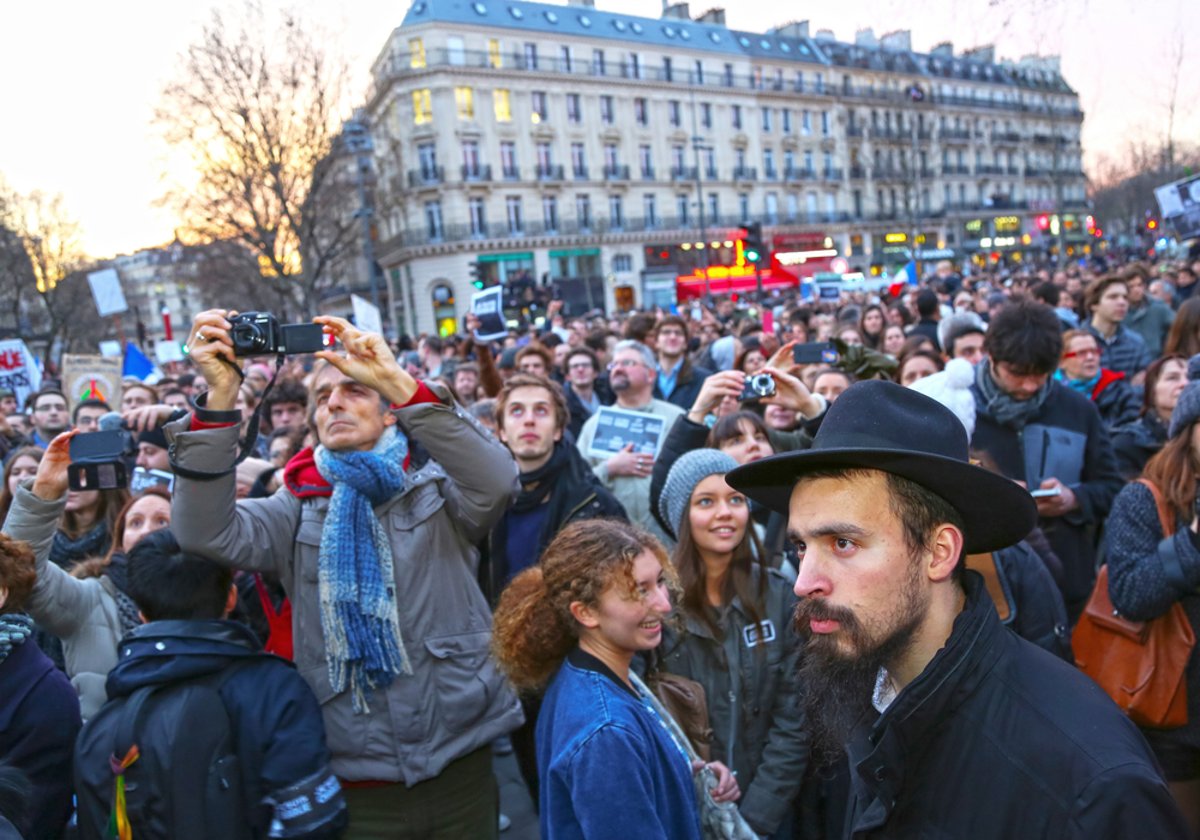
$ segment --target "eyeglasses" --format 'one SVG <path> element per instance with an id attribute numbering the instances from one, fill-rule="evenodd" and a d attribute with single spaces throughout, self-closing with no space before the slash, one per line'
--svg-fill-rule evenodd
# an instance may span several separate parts
<path id="1" fill-rule="evenodd" d="M 625 360 L 613 361 L 606 368 L 611 371 L 617 368 L 630 368 L 640 366 L 644 366 L 643 362 L 639 360 L 627 359 L 623 359 Z"/>
<path id="2" fill-rule="evenodd" d="M 1066 359 L 1081 357 L 1087 358 L 1090 357 L 1100 356 L 1101 352 L 1097 349 L 1083 349 L 1085 350 L 1074 351 L 1070 351 L 1063 354 L 1063 358 Z"/>
<path id="3" fill-rule="evenodd" d="M 568 365 L 568 369 L 593 369 L 593 364 L 589 361 L 584 361 L 582 362 L 572 363 Z"/>

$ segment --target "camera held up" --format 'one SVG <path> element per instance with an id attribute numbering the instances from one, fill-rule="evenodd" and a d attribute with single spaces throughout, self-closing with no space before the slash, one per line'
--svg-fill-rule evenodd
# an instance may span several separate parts
<path id="1" fill-rule="evenodd" d="M 302 323 L 296 324 L 281 324 L 272 313 L 251 311 L 240 313 L 230 318 L 231 327 L 229 331 L 235 356 L 281 355 L 291 355 L 313 353 L 324 349 L 324 331 L 319 324 Z"/>

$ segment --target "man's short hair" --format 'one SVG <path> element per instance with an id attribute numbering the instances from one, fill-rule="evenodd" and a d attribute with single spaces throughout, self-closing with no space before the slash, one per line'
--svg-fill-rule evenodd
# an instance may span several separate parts
<path id="1" fill-rule="evenodd" d="M 569 420 L 569 414 L 564 394 L 560 386 L 546 377 L 524 373 L 517 373 L 507 380 L 496 397 L 494 416 L 497 427 L 502 429 L 504 425 L 504 414 L 513 390 L 522 387 L 532 387 L 543 388 L 550 393 L 555 412 L 556 429 L 561 430 L 565 428 Z"/>
<path id="2" fill-rule="evenodd" d="M 293 378 L 279 378 L 264 401 L 263 412 L 269 420 L 273 407 L 280 404 L 295 403 L 305 408 L 309 401 L 309 392 L 301 382 Z"/>
<path id="3" fill-rule="evenodd" d="M 1113 285 L 1120 284 L 1127 287 L 1125 278 L 1117 274 L 1111 274 L 1099 278 L 1090 284 L 1085 293 L 1085 312 L 1090 314 L 1094 307 L 1098 305 L 1106 290 Z"/>
<path id="4" fill-rule="evenodd" d="M 554 361 L 553 356 L 550 351 L 540 344 L 536 343 L 530 343 L 516 353 L 515 360 L 515 366 L 519 371 L 523 359 L 527 358 L 531 356 L 536 356 L 543 361 L 545 370 L 548 372 L 554 369 Z"/>
<path id="5" fill-rule="evenodd" d="M 164 529 L 144 535 L 130 552 L 127 563 L 128 593 L 147 621 L 170 620 L 207 620 L 224 618 L 233 575 L 229 569 L 203 557 L 183 551 L 171 531 Z"/>
<path id="6" fill-rule="evenodd" d="M 1059 287 L 1052 282 L 1048 281 L 1037 285 L 1033 290 L 1033 296 L 1038 300 L 1052 307 L 1058 307 L 1060 302 L 1062 291 Z"/>
<path id="7" fill-rule="evenodd" d="M 611 334 L 608 330 L 592 330 L 584 339 L 584 345 L 595 352 L 607 352 L 608 343 L 608 339 Z"/>
<path id="8" fill-rule="evenodd" d="M 1127 281 L 1136 278 L 1141 279 L 1144 284 L 1148 284 L 1152 277 L 1150 269 L 1143 263 L 1135 261 L 1130 263 L 1120 270 L 1118 274 L 1121 278 Z"/>
<path id="9" fill-rule="evenodd" d="M 939 300 L 937 294 L 931 289 L 926 288 L 919 291 L 916 297 L 916 308 L 919 315 L 923 318 L 927 318 L 937 313 L 939 309 Z"/>
<path id="10" fill-rule="evenodd" d="M 474 362 L 467 361 L 465 362 L 461 362 L 455 366 L 454 373 L 456 375 L 460 372 L 466 372 L 473 373 L 477 378 L 479 375 L 479 366 Z"/>
<path id="11" fill-rule="evenodd" d="M 985 336 L 984 349 L 994 363 L 1002 362 L 1011 366 L 1015 373 L 1023 375 L 1052 373 L 1058 368 L 1062 350 L 1062 340 L 1059 320 L 1053 309 L 1040 302 L 1022 298 L 1004 305 L 992 318 Z"/>
<path id="12" fill-rule="evenodd" d="M 595 373 L 600 373 L 600 364 L 596 353 L 587 347 L 576 347 L 568 352 L 565 361 L 568 367 L 571 365 L 571 359 L 577 356 L 583 356 L 587 357 L 591 364 Z"/>
<path id="13" fill-rule="evenodd" d="M 43 388 L 30 396 L 27 403 L 31 411 L 36 410 L 39 400 L 44 397 L 49 395 L 56 396 L 62 399 L 66 403 L 70 404 L 64 393 L 60 390 L 53 388 Z"/>
<path id="14" fill-rule="evenodd" d="M 89 408 L 99 408 L 107 412 L 111 411 L 111 407 L 106 401 L 96 398 L 91 398 L 80 401 L 72 412 L 72 424 L 76 425 L 78 421 L 79 412 L 84 409 Z"/>
<path id="15" fill-rule="evenodd" d="M 22 611 L 37 581 L 35 557 L 32 547 L 28 542 L 12 539 L 5 533 L 0 532 L 0 586 L 6 587 L 8 591 L 6 600 L 0 608 L 0 615 Z"/>
<path id="16" fill-rule="evenodd" d="M 424 337 L 424 343 L 426 350 L 431 350 L 440 354 L 443 350 L 444 344 L 443 340 L 439 336 L 433 335 Z"/>
<path id="17" fill-rule="evenodd" d="M 630 317 L 625 326 L 623 338 L 643 343 L 656 330 L 656 321 L 653 314 L 645 312 L 639 312 Z"/>
<path id="18" fill-rule="evenodd" d="M 948 358 L 954 358 L 954 343 L 961 337 L 972 334 L 985 335 L 986 333 L 981 317 L 972 312 L 957 313 L 942 321 L 939 325 L 939 340 Z"/>
<path id="19" fill-rule="evenodd" d="M 624 350 L 636 350 L 642 357 L 645 365 L 652 371 L 657 370 L 657 358 L 651 349 L 645 343 L 630 339 L 625 339 L 618 342 L 615 346 L 613 351 L 613 355 Z"/>
<path id="20" fill-rule="evenodd" d="M 683 333 L 685 341 L 690 339 L 690 331 L 686 321 L 680 316 L 673 314 L 667 314 L 657 322 L 655 329 L 656 334 L 666 326 L 674 326 L 679 328 Z"/>

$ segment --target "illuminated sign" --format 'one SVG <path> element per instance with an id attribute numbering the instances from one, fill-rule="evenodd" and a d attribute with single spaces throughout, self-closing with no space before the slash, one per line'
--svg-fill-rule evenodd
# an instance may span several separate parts
<path id="1" fill-rule="evenodd" d="M 997 234 L 1006 234 L 1019 232 L 1021 225 L 1021 221 L 1019 217 L 1015 216 L 1003 216 L 993 218 L 993 223 L 994 229 Z"/>
<path id="2" fill-rule="evenodd" d="M 983 231 L 983 220 L 979 219 L 967 221 L 964 225 L 965 231 L 969 234 L 977 234 Z"/>
<path id="3" fill-rule="evenodd" d="M 898 244 L 907 242 L 908 237 L 906 233 L 894 232 L 885 234 L 885 242 L 889 244 Z"/>
<path id="4" fill-rule="evenodd" d="M 835 249 L 824 249 L 820 250 L 784 252 L 775 254 L 775 259 L 780 265 L 787 266 L 801 265 L 810 259 L 828 258 L 838 256 L 838 251 Z"/>

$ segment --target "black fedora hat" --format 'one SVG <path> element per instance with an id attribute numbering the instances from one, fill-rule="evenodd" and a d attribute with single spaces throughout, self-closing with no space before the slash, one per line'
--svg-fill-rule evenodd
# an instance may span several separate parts
<path id="1" fill-rule="evenodd" d="M 1036 504 L 1028 492 L 1011 480 L 969 463 L 968 437 L 961 421 L 947 408 L 927 396 L 891 382 L 872 380 L 854 384 L 830 407 L 811 449 L 772 456 L 738 468 L 727 474 L 726 482 L 752 499 L 786 515 L 796 480 L 808 473 L 828 469 L 865 467 L 905 477 L 947 500 L 963 517 L 967 553 L 982 553 L 1008 546 L 1024 538 L 1037 524 Z"/>

